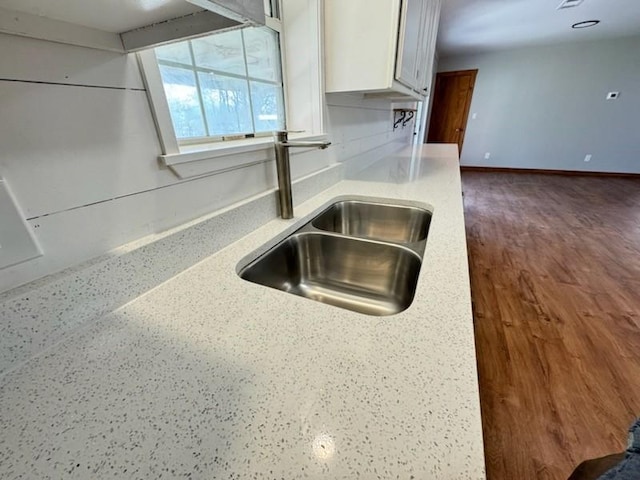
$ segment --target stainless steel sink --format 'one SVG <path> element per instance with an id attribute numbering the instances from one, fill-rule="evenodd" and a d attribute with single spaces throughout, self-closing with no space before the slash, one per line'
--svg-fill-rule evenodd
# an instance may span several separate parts
<path id="1" fill-rule="evenodd" d="M 365 314 L 380 316 L 398 313 L 410 307 L 415 294 L 432 212 L 425 206 L 410 202 L 394 203 L 389 199 L 340 198 L 282 239 L 272 242 L 242 260 L 238 266 L 238 274 L 245 280 L 306 298 Z"/>
<path id="2" fill-rule="evenodd" d="M 245 269 L 240 275 L 243 279 L 321 302 L 371 315 L 390 315 L 406 309 L 412 302 L 420 269 L 421 259 L 413 250 L 382 243 L 315 233 L 299 233 L 288 238 L 266 254 L 257 262 Z"/>
<path id="3" fill-rule="evenodd" d="M 319 229 L 351 236 L 401 243 L 419 242 L 426 238 L 431 218 L 431 212 L 423 208 L 367 202 L 355 200 L 343 200 L 335 203 L 313 220 L 313 226 Z"/>

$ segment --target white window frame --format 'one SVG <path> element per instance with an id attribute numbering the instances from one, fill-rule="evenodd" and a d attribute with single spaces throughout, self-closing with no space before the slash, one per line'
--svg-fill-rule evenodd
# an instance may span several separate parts
<path id="1" fill-rule="evenodd" d="M 318 140 L 326 139 L 324 120 L 325 105 L 322 60 L 322 0 L 281 0 L 280 11 L 281 19 L 266 17 L 265 25 L 279 33 L 286 125 L 292 131 L 291 138 Z M 258 162 L 256 153 L 262 150 L 273 150 L 273 136 L 268 136 L 229 141 L 194 144 L 187 142 L 180 143 L 176 136 L 156 56 L 152 48 L 137 53 L 139 63 L 155 123 L 162 152 L 159 159 L 162 164 L 170 168 L 181 178 L 199 176 Z"/>

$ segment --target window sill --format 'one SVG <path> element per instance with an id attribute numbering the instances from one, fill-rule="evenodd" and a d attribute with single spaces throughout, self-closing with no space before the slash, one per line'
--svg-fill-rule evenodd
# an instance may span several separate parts
<path id="1" fill-rule="evenodd" d="M 271 153 L 274 145 L 274 137 L 263 137 L 251 139 L 184 146 L 180 147 L 180 152 L 175 154 L 165 154 L 158 157 L 161 163 L 172 170 L 181 178 L 188 178 L 230 170 L 266 161 L 272 159 Z M 296 133 L 289 136 L 290 140 L 302 140 L 307 141 L 326 140 L 327 134 Z M 268 151 L 270 155 L 260 157 L 252 152 Z"/>

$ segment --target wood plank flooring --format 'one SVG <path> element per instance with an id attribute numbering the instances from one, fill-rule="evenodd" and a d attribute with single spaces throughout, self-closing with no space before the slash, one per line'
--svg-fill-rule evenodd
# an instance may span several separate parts
<path id="1" fill-rule="evenodd" d="M 566 479 L 582 460 L 619 452 L 625 448 L 628 425 L 640 414 L 640 178 L 566 176 L 520 173 L 463 172 L 464 197 L 474 313 L 487 474 L 489 480 Z"/>

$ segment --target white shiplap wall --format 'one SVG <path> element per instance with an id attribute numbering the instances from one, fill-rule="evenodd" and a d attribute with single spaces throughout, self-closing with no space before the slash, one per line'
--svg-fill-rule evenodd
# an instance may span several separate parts
<path id="1" fill-rule="evenodd" d="M 10 185 L 44 252 L 42 257 L 0 271 L 0 292 L 66 268 L 107 252 L 123 244 L 177 225 L 274 188 L 276 184 L 273 163 L 265 152 L 255 152 L 258 164 L 214 175 L 183 181 L 158 164 L 159 144 L 143 84 L 135 57 L 80 47 L 0 34 L 0 174 Z M 393 131 L 391 102 L 348 95 L 330 95 L 327 100 L 327 123 L 333 148 L 296 155 L 292 162 L 293 178 L 305 176 L 339 161 L 346 162 L 350 171 L 356 170 L 411 142 L 412 125 Z"/>

